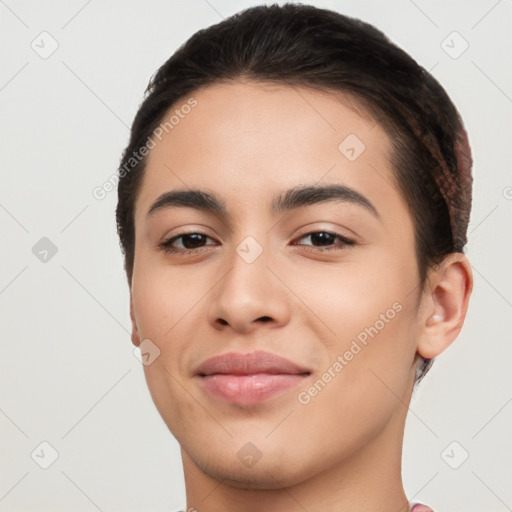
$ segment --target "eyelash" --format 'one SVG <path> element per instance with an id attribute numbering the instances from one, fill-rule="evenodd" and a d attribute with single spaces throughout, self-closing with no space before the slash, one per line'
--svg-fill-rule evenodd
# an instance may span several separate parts
<path id="1" fill-rule="evenodd" d="M 180 255 L 185 255 L 195 253 L 199 253 L 206 247 L 201 247 L 194 249 L 182 249 L 171 246 L 173 242 L 181 238 L 191 235 L 200 235 L 207 238 L 211 238 L 207 235 L 200 232 L 193 231 L 193 232 L 184 233 L 174 236 L 166 241 L 162 242 L 159 246 L 164 252 Z M 338 233 L 324 230 L 309 232 L 299 237 L 301 239 L 314 234 L 324 233 L 339 239 L 343 243 L 344 247 L 321 247 L 313 246 L 318 252 L 322 253 L 334 250 L 342 250 L 346 248 L 350 248 L 356 245 L 355 241 L 344 236 Z"/>

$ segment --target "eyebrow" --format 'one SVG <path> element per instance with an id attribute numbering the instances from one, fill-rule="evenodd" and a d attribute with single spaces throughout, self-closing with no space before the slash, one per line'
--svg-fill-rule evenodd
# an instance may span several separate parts
<path id="1" fill-rule="evenodd" d="M 325 185 L 299 186 L 288 190 L 274 197 L 271 206 L 273 213 L 279 213 L 315 204 L 329 202 L 341 202 L 353 204 L 360 206 L 376 217 L 380 218 L 378 211 L 370 201 L 360 193 L 348 186 L 337 184 Z M 230 218 L 224 201 L 213 193 L 195 189 L 178 189 L 161 194 L 148 210 L 147 217 L 151 216 L 158 211 L 171 207 L 190 207 L 217 214 L 226 218 Z"/>

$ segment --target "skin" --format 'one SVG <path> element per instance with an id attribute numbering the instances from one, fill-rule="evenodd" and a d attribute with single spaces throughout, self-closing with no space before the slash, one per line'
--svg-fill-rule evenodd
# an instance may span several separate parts
<path id="1" fill-rule="evenodd" d="M 470 265 L 463 253 L 450 255 L 435 272 L 431 271 L 425 292 L 420 292 L 412 216 L 395 183 L 389 161 L 390 141 L 384 130 L 346 98 L 310 89 L 241 81 L 207 87 L 192 94 L 199 104 L 149 153 L 146 172 L 135 206 L 136 245 L 130 303 L 133 345 L 150 338 L 161 354 L 144 369 L 149 391 L 165 423 L 181 445 L 188 507 L 200 512 L 311 511 L 409 511 L 401 477 L 403 431 L 419 356 L 437 357 L 455 340 L 463 323 L 473 282 Z M 224 403 L 204 392 L 193 372 L 198 364 L 215 355 L 232 351 L 247 352 L 265 349 L 308 367 L 312 373 L 304 384 L 251 407 Z M 330 201 L 307 206 L 289 212 L 273 213 L 270 208 L 271 197 L 297 185 L 343 184 L 361 193 L 377 208 L 379 218 L 357 204 Z M 396 302 L 403 307 L 307 405 L 299 402 L 296 396 L 317 381 L 366 327 L 372 326 Z M 226 203 L 230 218 L 188 207 L 169 207 L 147 217 L 150 206 L 164 192 L 190 188 L 216 193 Z M 158 245 L 173 236 L 196 231 L 208 235 L 196 253 L 181 255 L 164 252 Z M 352 162 L 337 147 L 349 134 L 356 134 L 367 148 Z M 249 264 L 235 250 L 247 236 L 253 236 L 264 252 Z M 307 235 L 328 230 L 353 239 L 357 245 L 347 247 L 336 238 L 323 243 Z M 263 456 L 249 468 L 236 455 L 250 441 Z M 184 249 L 185 240 L 177 239 L 173 246 Z"/>

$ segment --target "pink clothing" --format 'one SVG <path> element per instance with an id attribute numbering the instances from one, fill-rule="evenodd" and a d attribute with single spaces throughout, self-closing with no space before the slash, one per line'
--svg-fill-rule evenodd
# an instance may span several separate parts
<path id="1" fill-rule="evenodd" d="M 414 504 L 413 505 L 410 512 L 435 512 L 431 508 L 425 505 L 418 503 Z"/>

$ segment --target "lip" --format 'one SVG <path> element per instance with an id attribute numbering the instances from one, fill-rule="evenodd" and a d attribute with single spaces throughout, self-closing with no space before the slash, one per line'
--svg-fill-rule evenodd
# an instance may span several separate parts
<path id="1" fill-rule="evenodd" d="M 233 352 L 219 355 L 205 361 L 197 368 L 195 374 L 200 380 L 205 391 L 215 398 L 227 403 L 235 403 L 241 405 L 252 405 L 263 401 L 303 383 L 306 378 L 311 374 L 311 370 L 280 356 L 265 351 L 257 351 L 249 353 L 237 353 Z"/>
<path id="2" fill-rule="evenodd" d="M 244 353 L 232 352 L 218 355 L 207 360 L 198 366 L 195 373 L 201 376 L 206 376 L 216 374 L 249 375 L 260 373 L 275 374 L 295 374 L 310 373 L 309 369 L 293 362 L 290 360 L 269 352 L 261 351 L 257 351 L 249 353 Z"/>

